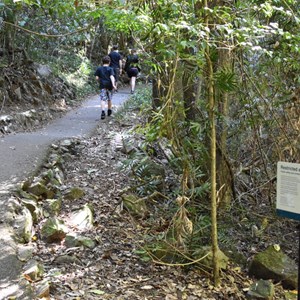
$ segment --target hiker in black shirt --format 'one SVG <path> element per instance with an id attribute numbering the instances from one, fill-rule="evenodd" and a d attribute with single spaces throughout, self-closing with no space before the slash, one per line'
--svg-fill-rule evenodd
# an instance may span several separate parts
<path id="1" fill-rule="evenodd" d="M 114 70 L 109 66 L 110 62 L 110 58 L 109 56 L 105 56 L 102 60 L 103 65 L 97 68 L 97 69 L 94 75 L 95 75 L 97 81 L 99 82 L 100 86 L 100 97 L 102 113 L 101 114 L 101 119 L 105 119 L 106 113 L 105 115 L 105 111 L 106 101 L 108 107 L 107 114 L 109 117 L 112 113 L 112 93 L 113 89 L 116 89 L 115 83 Z"/>
<path id="2" fill-rule="evenodd" d="M 116 45 L 115 44 L 112 48 L 111 52 L 107 55 L 111 58 L 110 67 L 112 67 L 114 71 L 115 80 L 116 90 L 117 92 L 117 85 L 119 78 L 119 77 L 122 73 L 122 58 L 120 54 L 118 52 L 118 46 Z"/>
<path id="3" fill-rule="evenodd" d="M 135 90 L 136 79 L 138 74 L 140 71 L 141 70 L 138 63 L 139 63 L 139 60 L 138 55 L 137 55 L 135 50 L 133 49 L 132 48 L 130 56 L 129 54 L 126 59 L 125 70 L 130 80 L 131 93 L 133 94 Z"/>

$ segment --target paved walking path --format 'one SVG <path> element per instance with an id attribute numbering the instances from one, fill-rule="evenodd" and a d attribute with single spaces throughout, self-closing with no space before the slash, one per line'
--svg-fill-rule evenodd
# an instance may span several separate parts
<path id="1" fill-rule="evenodd" d="M 91 135 L 101 121 L 100 116 L 101 111 L 100 106 L 99 96 L 95 95 L 84 101 L 80 107 L 69 112 L 64 116 L 55 120 L 44 128 L 30 133 L 21 133 L 13 134 L 0 138 L 0 237 L 0 300 L 4 299 L 21 288 L 18 284 L 20 278 L 22 263 L 17 259 L 16 252 L 16 244 L 13 239 L 13 230 L 5 221 L 5 217 L 8 209 L 7 204 L 11 188 L 35 173 L 35 172 L 45 159 L 50 145 L 55 141 L 68 138 L 83 138 Z M 114 94 L 113 101 L 113 108 L 117 109 L 129 96 L 129 89 L 121 89 L 118 93 Z M 23 296 L 19 299 L 31 299 L 30 296 Z"/>

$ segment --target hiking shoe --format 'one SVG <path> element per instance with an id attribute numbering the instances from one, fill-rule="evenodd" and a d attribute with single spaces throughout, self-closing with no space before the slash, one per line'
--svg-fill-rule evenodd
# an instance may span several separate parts
<path id="1" fill-rule="evenodd" d="M 105 119 L 105 112 L 103 111 L 102 110 L 101 119 Z"/>
<path id="2" fill-rule="evenodd" d="M 111 108 L 110 110 L 109 108 L 107 112 L 108 116 L 111 116 L 112 112 Z"/>

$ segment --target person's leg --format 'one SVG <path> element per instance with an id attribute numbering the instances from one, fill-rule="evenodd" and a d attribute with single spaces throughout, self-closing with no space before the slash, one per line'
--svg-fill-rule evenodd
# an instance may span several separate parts
<path id="1" fill-rule="evenodd" d="M 130 89 L 132 86 L 132 75 L 130 71 L 132 70 L 129 70 L 131 69 L 127 70 L 127 75 L 129 78 Z"/>
<path id="2" fill-rule="evenodd" d="M 115 92 L 118 92 L 118 85 L 120 69 L 119 68 L 115 68 L 114 70 L 115 76 L 114 74 L 115 80 L 115 84 L 116 88 Z"/>
<path id="3" fill-rule="evenodd" d="M 109 117 L 112 113 L 112 92 L 110 91 L 108 91 L 108 98 L 107 102 L 108 106 L 108 110 L 107 113 Z"/>
<path id="4" fill-rule="evenodd" d="M 112 100 L 108 100 L 108 109 L 112 109 Z"/>
<path id="5" fill-rule="evenodd" d="M 101 115 L 101 119 L 105 119 L 105 111 L 106 101 L 102 100 L 101 103 L 101 112 L 102 110 Z"/>
<path id="6" fill-rule="evenodd" d="M 134 75 L 133 77 L 131 77 L 130 85 L 131 87 L 131 93 L 134 93 L 135 90 L 136 78 Z"/>
<path id="7" fill-rule="evenodd" d="M 105 119 L 105 111 L 106 103 L 108 99 L 107 92 L 108 92 L 107 89 L 101 89 L 100 93 L 101 109 L 102 113 L 101 111 L 101 119 Z"/>

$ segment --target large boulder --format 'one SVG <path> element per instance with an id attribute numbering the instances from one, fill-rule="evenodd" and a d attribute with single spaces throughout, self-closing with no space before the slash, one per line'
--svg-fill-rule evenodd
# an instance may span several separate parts
<path id="1" fill-rule="evenodd" d="M 255 255 L 252 260 L 249 267 L 249 275 L 253 276 L 259 279 L 272 279 L 277 282 L 282 282 L 283 286 L 287 288 L 297 289 L 298 275 L 297 266 L 295 262 L 284 253 L 283 253 L 278 245 L 274 245 L 269 247 L 264 251 Z"/>

